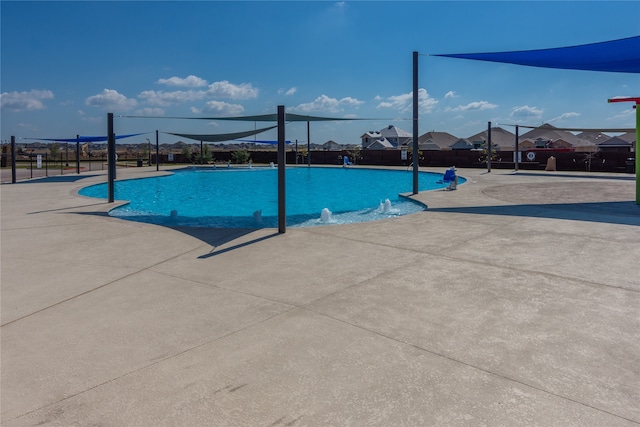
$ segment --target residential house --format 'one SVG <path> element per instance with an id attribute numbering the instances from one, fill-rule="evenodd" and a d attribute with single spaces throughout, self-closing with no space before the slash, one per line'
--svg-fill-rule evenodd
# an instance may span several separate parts
<path id="1" fill-rule="evenodd" d="M 550 142 L 553 148 L 560 148 L 559 145 L 563 146 L 566 148 L 573 148 L 575 151 L 590 152 L 596 151 L 596 145 L 588 139 L 582 139 L 568 131 L 559 130 L 555 127 L 549 124 L 544 124 L 538 128 L 533 129 L 519 137 L 520 146 L 527 142 L 533 143 L 533 147 L 535 148 L 535 140 Z"/>
<path id="2" fill-rule="evenodd" d="M 492 148 L 496 151 L 515 151 L 515 134 L 512 133 L 500 127 L 491 127 L 491 136 Z M 465 139 L 471 143 L 473 149 L 482 149 L 484 145 L 488 140 L 488 131 L 484 130 Z"/>
<path id="3" fill-rule="evenodd" d="M 322 150 L 329 151 L 340 151 L 344 149 L 344 147 L 336 142 L 332 140 L 330 140 L 321 145 Z"/>
<path id="4" fill-rule="evenodd" d="M 456 143 L 460 139 L 446 132 L 442 132 L 430 131 L 418 137 L 419 150 L 432 150 L 435 146 L 439 150 L 449 150 L 451 145 Z"/>
<path id="5" fill-rule="evenodd" d="M 620 137 L 612 137 L 604 141 L 597 144 L 597 150 L 600 152 L 631 152 L 632 146 L 632 142 L 627 141 Z"/>
<path id="6" fill-rule="evenodd" d="M 398 148 L 407 145 L 412 139 L 412 135 L 408 132 L 390 124 L 389 126 L 379 131 L 371 131 L 367 132 L 361 136 L 362 144 L 362 149 L 379 149 Z"/>

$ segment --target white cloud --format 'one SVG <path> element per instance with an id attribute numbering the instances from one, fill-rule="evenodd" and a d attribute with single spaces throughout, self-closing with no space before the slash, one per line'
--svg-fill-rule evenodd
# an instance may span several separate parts
<path id="1" fill-rule="evenodd" d="M 192 75 L 190 75 L 185 78 L 175 77 L 176 76 L 166 79 L 160 79 L 156 82 L 159 84 L 162 84 L 170 86 L 191 87 L 203 87 L 207 86 L 208 82 L 202 78 Z"/>
<path id="2" fill-rule="evenodd" d="M 290 96 L 296 93 L 297 92 L 297 88 L 296 87 L 292 87 L 289 89 L 282 89 L 284 88 L 278 89 L 278 94 L 283 94 L 286 96 Z"/>
<path id="3" fill-rule="evenodd" d="M 48 90 L 32 90 L 28 92 L 3 92 L 0 96 L 0 104 L 1 108 L 10 111 L 16 112 L 38 110 L 46 108 L 42 101 L 45 100 L 54 98 L 53 92 Z"/>
<path id="4" fill-rule="evenodd" d="M 568 113 L 564 113 L 557 117 L 552 119 L 548 120 L 549 123 L 555 122 L 562 121 L 565 119 L 574 117 L 578 117 L 582 114 L 575 112 L 566 112 Z"/>
<path id="5" fill-rule="evenodd" d="M 538 120 L 542 118 L 543 110 L 538 108 L 525 105 L 526 106 L 518 107 L 514 108 L 509 115 L 511 118 L 525 120 L 529 119 L 531 120 L 538 119 Z"/>
<path id="6" fill-rule="evenodd" d="M 244 110 L 244 106 L 237 104 L 230 104 L 225 102 L 219 101 L 208 101 L 200 112 L 210 112 L 217 113 L 225 115 L 234 115 L 242 113 Z"/>
<path id="7" fill-rule="evenodd" d="M 101 117 L 96 117 L 90 116 L 88 117 L 81 117 L 81 119 L 79 120 L 86 122 L 94 124 L 97 123 L 103 123 L 103 121 Z"/>
<path id="8" fill-rule="evenodd" d="M 246 99 L 257 98 L 259 90 L 255 88 L 249 83 L 242 83 L 238 85 L 229 82 L 225 80 L 225 81 L 214 82 L 208 86 L 207 94 L 212 97 L 235 99 Z"/>
<path id="9" fill-rule="evenodd" d="M 621 120 L 626 121 L 635 118 L 636 113 L 634 109 L 629 108 L 629 109 L 624 110 L 617 114 L 607 119 L 608 120 Z"/>
<path id="10" fill-rule="evenodd" d="M 293 108 L 294 110 L 303 112 L 318 111 L 337 113 L 343 111 L 343 106 L 358 106 L 363 104 L 365 102 L 351 97 L 346 97 L 339 100 L 336 98 L 331 98 L 323 94 L 311 102 L 301 104 Z"/>
<path id="11" fill-rule="evenodd" d="M 186 102 L 200 100 L 206 97 L 206 92 L 202 91 L 186 90 L 188 91 L 175 91 L 169 92 L 148 90 L 140 93 L 138 97 L 144 100 L 151 105 L 160 106 L 166 106 L 174 104 L 178 104 Z"/>
<path id="12" fill-rule="evenodd" d="M 104 89 L 102 93 L 86 98 L 85 104 L 91 106 L 119 111 L 129 111 L 137 105 L 137 100 L 128 98 L 126 96 L 119 93 L 115 90 L 109 89 Z"/>
<path id="13" fill-rule="evenodd" d="M 391 108 L 403 112 L 407 112 L 412 111 L 413 97 L 413 92 L 394 96 L 387 97 L 385 102 L 384 100 L 378 104 L 377 108 Z M 430 113 L 438 102 L 438 101 L 430 97 L 428 93 L 423 87 L 418 90 L 418 96 L 419 112 L 424 113 Z"/>
<path id="14" fill-rule="evenodd" d="M 472 111 L 479 111 L 496 108 L 498 106 L 485 101 L 475 101 L 465 105 L 461 105 L 457 107 L 453 108 L 446 108 L 445 111 L 463 112 Z"/>
<path id="15" fill-rule="evenodd" d="M 445 94 L 444 98 L 447 99 L 451 98 L 455 98 L 459 97 L 456 93 L 455 91 L 449 91 Z"/>
<path id="16" fill-rule="evenodd" d="M 137 116 L 138 115 L 147 116 L 163 116 L 165 112 L 162 108 L 154 107 L 145 107 L 147 108 L 140 109 L 136 111 Z"/>

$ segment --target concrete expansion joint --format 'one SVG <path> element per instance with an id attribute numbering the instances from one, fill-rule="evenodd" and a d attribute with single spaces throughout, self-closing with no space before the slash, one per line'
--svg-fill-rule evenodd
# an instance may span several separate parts
<path id="1" fill-rule="evenodd" d="M 640 420 L 634 420 L 592 405 L 552 391 L 523 381 L 519 379 L 511 377 L 481 366 L 467 362 L 461 359 L 414 344 L 357 324 L 349 322 L 333 316 L 307 308 L 307 310 L 319 315 L 323 316 L 347 325 L 367 332 L 402 345 L 408 346 L 418 350 L 463 366 L 483 372 L 491 376 L 514 383 L 524 387 L 539 391 L 548 395 L 574 403 L 633 423 L 640 424 Z"/>

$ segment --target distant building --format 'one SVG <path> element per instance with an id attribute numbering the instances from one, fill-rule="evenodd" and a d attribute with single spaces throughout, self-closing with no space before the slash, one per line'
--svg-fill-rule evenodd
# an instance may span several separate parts
<path id="1" fill-rule="evenodd" d="M 499 127 L 491 127 L 491 137 L 492 149 L 496 151 L 515 151 L 515 134 L 514 134 Z M 480 150 L 488 140 L 488 131 L 484 130 L 465 139 L 472 145 L 472 149 Z"/>
<path id="2" fill-rule="evenodd" d="M 390 124 L 389 126 L 379 131 L 371 131 L 367 132 L 361 136 L 362 144 L 362 149 L 381 149 L 398 148 L 407 145 L 412 139 L 412 135 L 408 132 Z"/>
<path id="3" fill-rule="evenodd" d="M 344 147 L 336 142 L 332 140 L 330 140 L 321 145 L 322 150 L 329 151 L 340 151 L 344 149 Z"/>
<path id="4" fill-rule="evenodd" d="M 597 144 L 597 150 L 600 152 L 631 152 L 632 146 L 632 142 L 629 142 L 619 137 L 612 137 L 602 142 Z"/>
<path id="5" fill-rule="evenodd" d="M 449 150 L 451 146 L 457 142 L 459 138 L 450 134 L 446 132 L 442 132 L 430 131 L 418 137 L 418 145 L 420 150 L 432 150 L 435 146 L 439 150 Z"/>

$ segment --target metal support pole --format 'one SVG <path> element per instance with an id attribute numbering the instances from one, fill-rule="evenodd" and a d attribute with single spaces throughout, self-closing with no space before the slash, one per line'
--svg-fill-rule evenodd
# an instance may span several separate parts
<path id="1" fill-rule="evenodd" d="M 76 138 L 76 173 L 79 174 L 80 174 L 80 152 L 79 139 L 79 135 L 77 135 Z"/>
<path id="2" fill-rule="evenodd" d="M 157 129 L 156 131 L 156 170 L 159 171 L 159 165 L 160 161 L 159 154 L 159 133 Z"/>
<path id="3" fill-rule="evenodd" d="M 636 112 L 636 122 L 635 145 L 635 163 L 636 185 L 636 205 L 640 205 L 640 147 L 638 139 L 638 135 L 640 135 L 640 103 L 636 102 L 635 108 Z"/>
<path id="4" fill-rule="evenodd" d="M 518 171 L 518 167 L 519 143 L 519 126 L 515 125 L 515 156 L 514 160 L 515 166 L 515 171 Z"/>
<path id="5" fill-rule="evenodd" d="M 311 122 L 307 121 L 307 155 L 308 167 L 312 166 L 311 165 L 310 154 L 310 123 Z"/>
<path id="6" fill-rule="evenodd" d="M 108 142 L 107 151 L 108 173 L 108 202 L 113 204 L 114 200 L 114 182 L 116 178 L 116 148 L 114 131 L 113 120 L 113 113 L 108 113 L 107 116 L 107 132 Z"/>
<path id="7" fill-rule="evenodd" d="M 277 158 L 278 166 L 278 230 L 280 234 L 286 233 L 286 204 L 285 181 L 285 169 L 286 165 L 285 150 L 285 108 L 282 104 L 277 107 L 278 146 Z"/>
<path id="8" fill-rule="evenodd" d="M 492 151 L 491 130 L 491 123 L 489 120 L 488 125 L 488 132 L 487 141 L 488 145 L 487 162 L 487 172 L 491 172 L 491 155 Z"/>
<path id="9" fill-rule="evenodd" d="M 204 164 L 203 163 L 203 142 L 201 139 L 200 144 L 200 165 Z"/>
<path id="10" fill-rule="evenodd" d="M 418 125 L 418 114 L 419 110 L 418 95 L 418 52 L 414 50 L 413 55 L 413 145 L 412 157 L 413 165 L 413 194 L 418 194 L 419 190 L 418 169 L 419 171 L 418 146 L 419 134 Z"/>
<path id="11" fill-rule="evenodd" d="M 11 136 L 11 159 L 12 179 L 12 183 L 16 183 L 17 182 L 16 171 L 16 157 L 15 140 L 15 136 Z"/>

